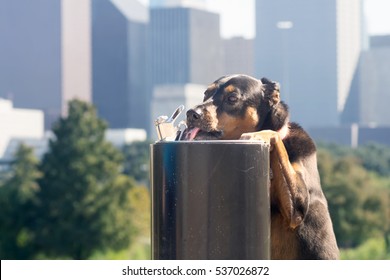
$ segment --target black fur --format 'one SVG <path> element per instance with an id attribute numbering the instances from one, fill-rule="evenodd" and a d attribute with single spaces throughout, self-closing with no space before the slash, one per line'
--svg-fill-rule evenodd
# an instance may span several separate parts
<path id="1" fill-rule="evenodd" d="M 290 162 L 295 162 L 300 159 L 306 157 L 310 156 L 316 152 L 316 147 L 314 142 L 302 127 L 296 123 L 289 123 L 289 133 L 287 137 L 283 141 L 288 154 Z"/>

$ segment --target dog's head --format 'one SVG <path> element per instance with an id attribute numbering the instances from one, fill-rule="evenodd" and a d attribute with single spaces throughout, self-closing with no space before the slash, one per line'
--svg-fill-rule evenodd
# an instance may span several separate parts
<path id="1" fill-rule="evenodd" d="M 264 78 L 260 80 L 254 78 L 246 75 L 231 75 L 222 77 L 217 80 L 208 87 L 204 94 L 204 99 L 202 103 L 187 111 L 187 129 L 184 136 L 186 140 L 228 140 L 239 139 L 243 133 L 254 132 L 262 129 L 266 124 L 272 121 L 269 117 L 271 111 L 275 109 L 280 102 L 279 89 L 279 84 Z M 274 127 L 267 127 L 268 130 Z"/>

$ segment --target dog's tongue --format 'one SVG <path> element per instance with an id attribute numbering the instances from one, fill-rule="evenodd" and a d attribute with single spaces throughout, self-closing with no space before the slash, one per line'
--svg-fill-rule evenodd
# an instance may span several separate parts
<path id="1" fill-rule="evenodd" d="M 195 128 L 189 129 L 188 133 L 187 131 L 186 140 L 189 140 L 190 141 L 194 139 L 199 131 L 200 131 L 200 128 L 194 127 Z"/>

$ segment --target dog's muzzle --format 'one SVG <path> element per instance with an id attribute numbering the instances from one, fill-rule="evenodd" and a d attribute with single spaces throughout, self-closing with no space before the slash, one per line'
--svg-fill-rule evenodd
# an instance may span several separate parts
<path id="1" fill-rule="evenodd" d="M 216 140 L 221 138 L 222 132 L 217 130 L 208 122 L 208 118 L 199 106 L 198 108 L 191 109 L 187 111 L 187 128 L 183 134 L 182 140 L 189 140 L 187 141 L 196 140 Z"/>

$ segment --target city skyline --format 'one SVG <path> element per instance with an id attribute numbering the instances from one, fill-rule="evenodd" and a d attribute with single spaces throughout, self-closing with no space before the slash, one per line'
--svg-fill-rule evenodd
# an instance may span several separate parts
<path id="1" fill-rule="evenodd" d="M 240 36 L 247 38 L 254 38 L 255 34 L 255 0 L 207 0 L 207 8 L 212 11 L 220 13 L 221 21 L 221 36 L 224 38 L 228 38 Z M 364 13 L 367 26 L 367 33 L 370 35 L 381 35 L 390 34 L 390 17 L 388 17 L 388 12 L 390 9 L 390 1 L 386 0 L 366 0 L 364 6 Z M 148 4 L 149 0 L 138 0 L 144 4 Z M 231 20 L 231 18 L 240 18 L 240 20 Z"/>
<path id="2" fill-rule="evenodd" d="M 172 0 L 156 1 L 150 10 L 135 0 L 95 0 L 88 5 L 84 5 L 84 28 L 75 30 L 76 25 L 68 25 L 75 17 L 71 10 L 76 8 L 77 1 L 56 0 L 56 6 L 46 5 L 44 1 L 32 5 L 36 10 L 19 9 L 27 0 L 3 1 L 5 10 L 12 8 L 12 12 L 0 17 L 6 27 L 16 27 L 0 29 L 4 44 L 0 49 L 0 58 L 5 62 L 0 68 L 4 75 L 0 76 L 0 96 L 13 100 L 16 107 L 40 109 L 45 110 L 46 129 L 57 116 L 66 114 L 64 108 L 71 92 L 92 94 L 92 100 L 100 115 L 114 128 L 142 128 L 149 131 L 153 118 L 149 106 L 152 101 L 154 87 L 167 84 L 177 85 L 181 89 L 186 84 L 206 85 L 224 74 L 245 73 L 259 78 L 264 76 L 281 83 L 282 98 L 290 107 L 292 118 L 306 128 L 312 126 L 341 125 L 339 117 L 349 96 L 353 96 L 361 103 L 350 102 L 351 113 L 347 119 L 359 124 L 365 118 L 353 116 L 374 112 L 365 123 L 387 124 L 373 102 L 372 108 L 363 110 L 357 109 L 376 85 L 373 74 L 359 78 L 355 73 L 366 73 L 368 65 L 383 58 L 387 62 L 387 55 L 377 51 L 374 59 L 370 59 L 374 54 L 370 51 L 359 4 L 362 0 L 347 0 L 313 2 L 302 0 L 296 2 L 268 0 L 256 1 L 258 34 L 256 40 L 237 38 L 220 38 L 220 14 L 201 7 L 197 3 L 206 4 L 207 0 Z M 361 50 L 370 52 L 365 55 L 368 59 L 362 64 L 365 68 L 355 72 Z M 364 90 L 351 95 L 349 92 L 352 78 L 357 81 L 356 88 L 366 85 Z M 62 21 L 37 15 L 50 15 L 55 12 L 63 16 Z M 375 76 L 387 74 L 385 67 L 376 67 Z M 239 6 L 236 17 L 231 22 L 240 22 L 240 13 L 246 8 Z M 42 106 L 54 97 L 60 100 L 54 105 Z M 58 89 L 46 90 L 41 87 L 51 83 Z M 78 11 L 76 19 L 83 19 L 83 13 Z M 37 25 L 42 19 L 51 24 Z M 239 2 L 226 0 L 226 5 Z M 82 34 L 86 40 L 77 40 Z M 379 92 L 387 96 L 387 90 Z M 19 37 L 23 44 L 14 39 Z M 62 49 L 57 46 L 62 41 Z M 80 80 L 83 87 L 77 86 Z"/>

